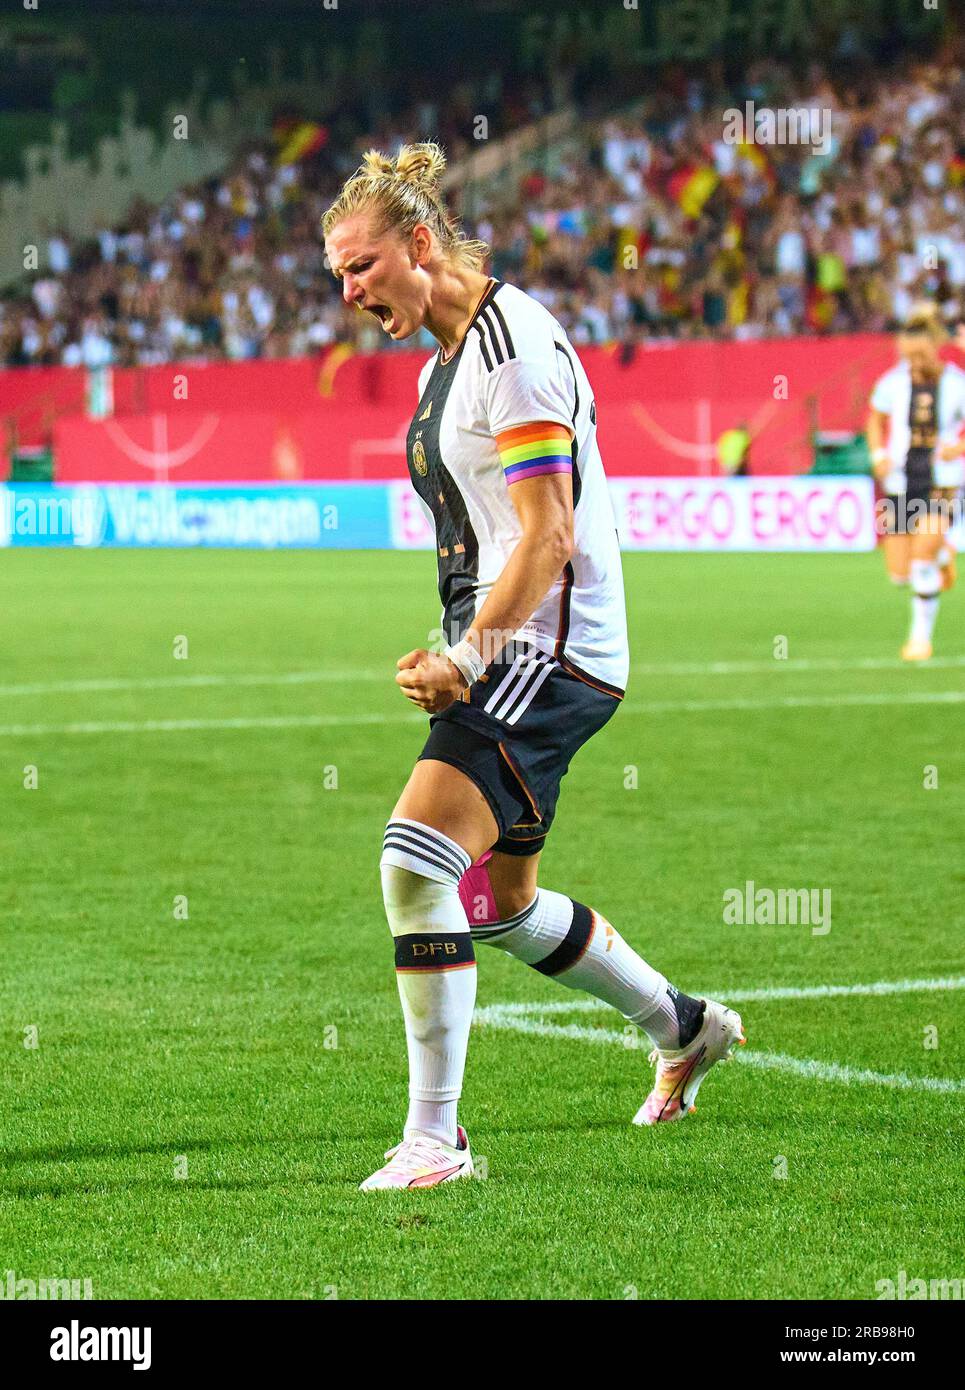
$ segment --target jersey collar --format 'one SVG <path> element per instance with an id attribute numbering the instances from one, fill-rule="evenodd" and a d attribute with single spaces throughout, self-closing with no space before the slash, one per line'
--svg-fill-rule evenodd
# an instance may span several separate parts
<path id="1" fill-rule="evenodd" d="M 441 346 L 438 350 L 438 366 L 447 367 L 453 364 L 460 354 L 464 346 L 472 327 L 482 310 L 492 297 L 500 283 L 496 277 L 490 277 L 488 284 L 484 289 L 464 333 L 452 355 L 447 359 L 443 359 Z"/>

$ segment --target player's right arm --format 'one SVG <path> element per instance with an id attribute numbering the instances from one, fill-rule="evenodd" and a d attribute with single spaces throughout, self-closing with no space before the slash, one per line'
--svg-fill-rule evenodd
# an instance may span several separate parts
<path id="1" fill-rule="evenodd" d="M 893 467 L 887 445 L 891 409 L 893 404 L 895 385 L 895 372 L 893 368 L 878 379 L 871 394 L 866 431 L 866 438 L 871 456 L 874 476 L 882 482 Z"/>
<path id="2" fill-rule="evenodd" d="M 879 481 L 883 480 L 892 467 L 886 445 L 889 416 L 871 406 L 869 412 L 866 427 L 866 437 L 872 461 L 874 475 Z"/>

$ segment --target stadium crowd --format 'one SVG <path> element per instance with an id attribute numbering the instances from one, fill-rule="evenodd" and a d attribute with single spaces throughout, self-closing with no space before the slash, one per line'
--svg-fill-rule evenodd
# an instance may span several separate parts
<path id="1" fill-rule="evenodd" d="M 510 198 L 498 203 L 476 188 L 465 230 L 493 245 L 492 273 L 520 285 L 548 305 L 577 343 L 635 341 L 641 337 L 734 338 L 888 329 L 900 322 L 914 299 L 936 299 L 951 325 L 958 321 L 965 296 L 965 80 L 959 66 L 910 65 L 901 71 L 838 76 L 816 66 L 799 79 L 774 61 L 753 66 L 739 91 L 727 91 L 719 77 L 672 76 L 629 114 L 578 124 L 579 135 L 535 159 Z M 284 154 L 285 139 L 246 150 L 233 169 L 200 187 L 182 190 L 159 207 L 133 206 L 123 226 L 102 228 L 91 242 L 52 232 L 45 265 L 28 283 L 0 299 L 0 364 L 155 364 L 171 360 L 290 356 L 346 341 L 361 349 L 394 348 L 374 319 L 347 309 L 326 266 L 318 229 L 320 216 L 368 146 L 392 150 L 405 140 L 442 137 L 452 158 L 472 149 L 448 113 L 425 100 L 346 141 L 315 125 L 301 155 Z M 760 143 L 738 138 L 729 112 L 750 101 L 758 111 L 807 108 L 828 123 L 814 143 Z"/>

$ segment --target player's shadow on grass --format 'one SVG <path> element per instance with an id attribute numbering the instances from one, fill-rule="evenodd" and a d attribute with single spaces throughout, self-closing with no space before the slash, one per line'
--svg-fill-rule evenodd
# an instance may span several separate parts
<path id="1" fill-rule="evenodd" d="M 58 1145 L 49 1145 L 6 1150 L 0 1166 L 7 1167 L 17 1163 L 37 1161 L 42 1162 L 70 1162 L 94 1158 L 130 1157 L 139 1154 L 189 1154 L 193 1151 L 205 1151 L 219 1146 L 236 1148 L 238 1140 L 191 1139 L 177 1141 L 166 1141 L 153 1144 L 133 1144 L 127 1145 L 100 1143 Z"/>
<path id="2" fill-rule="evenodd" d="M 123 1144 L 96 1142 L 80 1144 L 50 1145 L 6 1149 L 0 1158 L 0 1173 L 20 1163 L 39 1162 L 74 1162 L 92 1159 L 126 1158 L 166 1154 L 176 1157 L 214 1151 L 298 1144 L 318 1144 L 320 1135 L 316 1132 L 276 1134 L 267 1130 L 258 1134 L 230 1137 L 198 1137 L 159 1141 L 155 1143 L 137 1143 Z"/>
<path id="3" fill-rule="evenodd" d="M 303 1191 L 309 1187 L 331 1185 L 331 1178 L 306 1178 L 302 1173 L 296 1174 L 279 1171 L 278 1176 L 246 1179 L 220 1179 L 202 1180 L 194 1178 L 176 1179 L 169 1177 L 134 1178 L 116 1181 L 84 1180 L 51 1184 L 40 1181 L 21 1183 L 7 1187 L 0 1185 L 0 1196 L 8 1198 L 56 1198 L 86 1194 L 134 1192 L 170 1192 L 185 1193 L 193 1191 L 256 1191 L 277 1190 Z"/>

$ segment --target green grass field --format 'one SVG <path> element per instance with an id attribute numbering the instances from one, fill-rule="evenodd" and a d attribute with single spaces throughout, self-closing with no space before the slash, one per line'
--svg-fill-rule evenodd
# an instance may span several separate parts
<path id="1" fill-rule="evenodd" d="M 90 1278 L 98 1298 L 377 1298 L 874 1297 L 877 1279 L 965 1277 L 961 1211 L 963 1059 L 961 992 L 953 987 L 741 1002 L 750 1042 L 734 1065 L 714 1069 L 692 1120 L 652 1131 L 630 1126 L 653 1074 L 645 1052 L 621 1046 L 623 1022 L 493 949 L 478 947 L 480 1021 L 473 1030 L 462 1115 L 488 1178 L 418 1194 L 360 1195 L 355 1188 L 399 1137 L 405 1102 L 404 1042 L 378 874 L 382 831 L 428 727 L 393 685 L 394 661 L 438 624 L 431 554 L 9 551 L 0 555 L 3 661 L 0 689 L 0 1276 Z M 540 880 L 598 909 L 681 988 L 727 998 L 755 991 L 908 981 L 963 982 L 965 594 L 956 590 L 942 607 L 932 665 L 901 667 L 908 598 L 887 585 L 879 556 L 625 556 L 634 668 L 625 705 L 571 766 Z M 745 884 L 831 889 L 832 928 L 723 924 L 723 892 Z M 513 1001 L 535 1007 L 516 1015 L 494 1008 Z"/>

